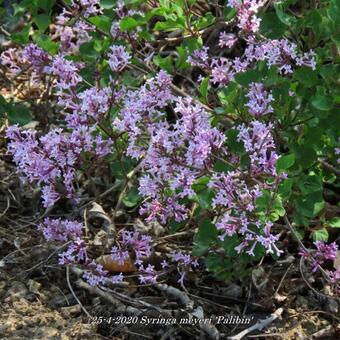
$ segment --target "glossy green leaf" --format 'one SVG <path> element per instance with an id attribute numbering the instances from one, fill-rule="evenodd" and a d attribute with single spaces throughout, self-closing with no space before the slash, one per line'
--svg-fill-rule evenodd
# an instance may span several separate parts
<path id="1" fill-rule="evenodd" d="M 295 156 L 293 153 L 291 154 L 280 156 L 276 162 L 276 168 L 278 172 L 279 173 L 283 172 L 283 171 L 288 169 L 295 164 Z"/>

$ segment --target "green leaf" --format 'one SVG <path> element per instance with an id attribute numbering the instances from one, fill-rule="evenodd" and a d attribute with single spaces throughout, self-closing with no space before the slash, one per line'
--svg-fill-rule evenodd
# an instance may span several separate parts
<path id="1" fill-rule="evenodd" d="M 333 106 L 333 102 L 332 98 L 328 95 L 326 93 L 324 88 L 318 86 L 316 95 L 313 97 L 312 98 L 311 102 L 314 107 L 319 110 L 324 111 L 329 111 Z"/>
<path id="2" fill-rule="evenodd" d="M 318 229 L 320 230 L 313 231 L 312 236 L 313 240 L 316 241 L 322 241 L 327 242 L 329 237 L 328 231 L 324 228 L 322 229 Z"/>
<path id="3" fill-rule="evenodd" d="M 47 35 L 36 32 L 38 33 L 33 35 L 33 39 L 35 42 L 39 47 L 53 55 L 56 54 L 59 48 L 59 45 L 55 42 L 50 39 Z"/>
<path id="4" fill-rule="evenodd" d="M 172 73 L 174 67 L 172 62 L 172 58 L 170 55 L 164 58 L 163 59 L 160 55 L 156 55 L 153 59 L 153 62 L 159 67 L 165 70 L 169 73 Z"/>
<path id="5" fill-rule="evenodd" d="M 255 70 L 248 70 L 248 71 L 236 74 L 235 77 L 236 82 L 243 86 L 248 86 L 250 83 L 259 81 L 261 79 L 262 75 L 259 71 Z"/>
<path id="6" fill-rule="evenodd" d="M 335 217 L 328 222 L 330 227 L 335 228 L 340 228 L 340 219 L 339 217 Z"/>
<path id="7" fill-rule="evenodd" d="M 14 33 L 11 36 L 12 41 L 21 44 L 27 44 L 29 41 L 29 34 L 31 27 L 31 25 L 26 25 L 20 32 Z"/>
<path id="8" fill-rule="evenodd" d="M 292 154 L 284 155 L 279 158 L 276 162 L 276 168 L 278 173 L 280 173 L 290 168 L 295 162 L 295 156 L 292 152 Z"/>
<path id="9" fill-rule="evenodd" d="M 257 207 L 259 211 L 265 211 L 268 207 L 271 201 L 271 195 L 270 191 L 266 190 L 263 190 L 261 196 L 257 197 L 256 200 L 256 207 Z"/>
<path id="10" fill-rule="evenodd" d="M 278 191 L 280 195 L 283 200 L 283 201 L 288 200 L 292 192 L 292 189 L 293 181 L 291 178 L 287 178 L 282 182 L 280 183 Z"/>
<path id="11" fill-rule="evenodd" d="M 50 25 L 51 21 L 48 15 L 44 14 L 38 14 L 34 19 L 34 20 L 40 31 L 45 31 L 48 27 Z"/>
<path id="12" fill-rule="evenodd" d="M 278 196 L 277 196 L 274 201 L 272 205 L 272 210 L 271 208 L 270 214 L 271 220 L 275 221 L 279 219 L 279 217 L 283 217 L 284 216 L 286 212 L 283 206 L 282 199 Z"/>
<path id="13" fill-rule="evenodd" d="M 185 22 L 184 18 L 178 18 L 175 20 L 168 20 L 163 22 L 159 21 L 156 24 L 154 28 L 156 30 L 161 31 L 165 31 L 169 32 L 171 31 L 175 31 L 179 29 L 185 29 Z"/>
<path id="14" fill-rule="evenodd" d="M 182 44 L 181 46 L 177 46 L 176 48 L 178 55 L 178 57 L 176 63 L 176 68 L 183 69 L 185 69 L 189 67 L 190 65 L 186 62 L 188 54 L 186 49 Z"/>
<path id="15" fill-rule="evenodd" d="M 53 7 L 56 1 L 57 0 L 37 0 L 37 5 L 46 12 L 48 13 Z"/>
<path id="16" fill-rule="evenodd" d="M 181 228 L 185 226 L 186 222 L 187 221 L 177 222 L 174 220 L 173 219 L 170 223 L 170 233 L 173 234 L 180 230 Z"/>
<path id="17" fill-rule="evenodd" d="M 194 240 L 196 244 L 193 250 L 193 255 L 196 256 L 200 256 L 207 252 L 211 244 L 217 240 L 218 233 L 216 227 L 210 222 L 211 221 L 207 219 L 200 223 L 198 231 L 194 238 Z"/>
<path id="18" fill-rule="evenodd" d="M 110 17 L 103 15 L 99 16 L 90 17 L 88 20 L 89 22 L 93 24 L 98 28 L 105 32 L 106 33 L 110 33 L 111 26 L 112 22 L 112 20 Z"/>
<path id="19" fill-rule="evenodd" d="M 317 156 L 316 152 L 312 146 L 302 145 L 301 145 L 296 148 L 295 152 L 298 163 L 304 168 L 308 168 L 313 165 L 317 158 Z"/>
<path id="20" fill-rule="evenodd" d="M 204 78 L 199 87 L 199 92 L 203 98 L 202 98 L 204 103 L 207 103 L 208 101 L 208 96 L 209 82 L 210 78 L 209 76 Z"/>
<path id="21" fill-rule="evenodd" d="M 293 26 L 297 21 L 298 20 L 294 17 L 284 12 L 284 6 L 281 2 L 277 2 L 273 4 L 275 5 L 274 6 L 277 16 L 281 22 L 288 26 Z"/>
<path id="22" fill-rule="evenodd" d="M 224 269 L 225 270 L 227 269 L 223 260 L 223 259 L 220 254 L 215 253 L 211 253 L 206 257 L 205 262 L 205 264 L 208 270 L 213 272 L 220 271 Z"/>
<path id="23" fill-rule="evenodd" d="M 212 206 L 212 201 L 214 197 L 215 196 L 213 191 L 211 189 L 207 188 L 206 189 L 200 190 L 193 198 L 194 201 L 197 202 L 202 209 L 210 209 Z"/>
<path id="24" fill-rule="evenodd" d="M 324 207 L 324 201 L 322 195 L 322 193 L 315 192 L 308 195 L 301 195 L 294 201 L 294 205 L 298 213 L 306 217 L 311 218 L 317 215 Z"/>
<path id="25" fill-rule="evenodd" d="M 317 192 L 321 194 L 322 194 L 323 189 L 323 185 L 322 181 L 320 177 L 316 175 L 309 175 L 299 179 L 297 182 L 299 189 L 300 189 L 302 194 L 306 195 Z"/>
<path id="26" fill-rule="evenodd" d="M 199 227 L 196 240 L 197 242 L 206 244 L 210 244 L 215 241 L 216 241 L 218 234 L 216 227 L 213 225 L 209 219 L 204 219 L 199 225 Z"/>
<path id="27" fill-rule="evenodd" d="M 7 107 L 6 112 L 7 110 L 8 119 L 10 124 L 14 124 L 25 125 L 31 122 L 32 118 L 31 114 L 28 108 L 21 104 L 8 104 Z"/>
<path id="28" fill-rule="evenodd" d="M 238 239 L 237 235 L 234 235 L 230 237 L 225 237 L 224 241 L 223 242 L 223 247 L 227 255 L 231 257 L 235 257 L 237 255 L 237 251 L 235 249 L 240 243 L 239 239 Z"/>
<path id="29" fill-rule="evenodd" d="M 327 14 L 330 20 L 337 26 L 339 26 L 340 20 L 340 5 L 338 0 L 331 0 L 330 3 L 330 5 L 327 10 Z"/>
<path id="30" fill-rule="evenodd" d="M 141 23 L 133 18 L 131 17 L 124 17 L 120 22 L 120 29 L 123 31 L 130 31 L 141 25 Z"/>
<path id="31" fill-rule="evenodd" d="M 311 87 L 315 86 L 318 82 L 318 77 L 317 72 L 312 70 L 309 68 L 305 66 L 302 67 L 297 69 L 294 73 L 294 79 L 295 79 L 299 81 L 304 85 L 307 87 Z"/>
<path id="32" fill-rule="evenodd" d="M 79 50 L 81 54 L 82 57 L 86 60 L 94 60 L 100 56 L 100 53 L 97 52 L 94 45 L 95 43 L 93 40 L 92 41 L 84 43 L 80 46 Z"/>
<path id="33" fill-rule="evenodd" d="M 314 216 L 317 216 L 324 208 L 325 204 L 324 200 L 319 201 L 321 202 L 316 202 L 315 201 L 313 210 Z"/>
<path id="34" fill-rule="evenodd" d="M 241 154 L 244 152 L 244 146 L 243 142 L 239 141 L 238 140 L 238 131 L 235 129 L 229 129 L 226 134 L 227 138 L 227 145 L 229 149 L 236 153 Z"/>
<path id="35" fill-rule="evenodd" d="M 139 194 L 138 188 L 134 187 L 123 197 L 122 201 L 125 206 L 130 208 L 135 206 L 140 202 L 141 198 L 141 197 Z"/>
<path id="36" fill-rule="evenodd" d="M 109 0 L 100 0 L 100 6 L 104 9 L 108 10 L 113 8 L 117 5 L 113 2 L 115 1 Z"/>
<path id="37" fill-rule="evenodd" d="M 284 33 L 286 29 L 286 26 L 280 21 L 275 13 L 271 12 L 266 12 L 262 17 L 260 28 L 260 32 L 265 36 L 270 39 L 277 39 L 281 38 Z"/>
<path id="38" fill-rule="evenodd" d="M 235 82 L 231 82 L 228 86 L 229 87 L 224 88 L 220 91 L 218 93 L 218 97 L 222 105 L 228 107 L 233 110 L 235 110 L 235 107 L 234 109 L 233 104 L 236 98 L 237 98 L 238 91 L 238 86 Z"/>

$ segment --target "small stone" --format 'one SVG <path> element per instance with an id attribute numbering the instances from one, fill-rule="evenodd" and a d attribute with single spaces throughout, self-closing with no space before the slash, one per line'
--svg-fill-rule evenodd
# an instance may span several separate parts
<path id="1" fill-rule="evenodd" d="M 324 309 L 329 312 L 333 314 L 337 314 L 339 310 L 339 306 L 338 302 L 334 299 L 330 298 L 327 298 L 324 302 Z"/>
<path id="2" fill-rule="evenodd" d="M 28 293 L 26 297 L 25 297 L 27 301 L 32 302 L 36 301 L 37 300 L 37 296 L 33 293 Z"/>
<path id="3" fill-rule="evenodd" d="M 57 337 L 59 335 L 59 331 L 55 328 L 51 327 L 44 326 L 46 327 L 42 327 L 39 329 L 39 333 L 43 335 L 45 339 L 51 339 L 53 337 Z"/>
<path id="4" fill-rule="evenodd" d="M 8 290 L 6 296 L 7 297 L 16 297 L 20 298 L 21 297 L 25 297 L 28 291 L 25 285 L 21 282 L 17 281 L 13 281 L 11 284 L 11 286 Z"/>
<path id="5" fill-rule="evenodd" d="M 63 316 L 68 317 L 72 315 L 73 315 L 81 313 L 81 308 L 79 304 L 77 304 L 77 305 L 65 307 L 62 307 L 60 310 Z"/>
<path id="6" fill-rule="evenodd" d="M 240 286 L 236 284 L 229 284 L 225 290 L 226 294 L 231 297 L 238 298 L 242 296 L 242 290 L 241 286 Z"/>
<path id="7" fill-rule="evenodd" d="M 38 282 L 34 280 L 30 279 L 28 282 L 28 288 L 31 293 L 33 293 L 37 294 L 39 291 L 41 287 L 41 283 Z"/>

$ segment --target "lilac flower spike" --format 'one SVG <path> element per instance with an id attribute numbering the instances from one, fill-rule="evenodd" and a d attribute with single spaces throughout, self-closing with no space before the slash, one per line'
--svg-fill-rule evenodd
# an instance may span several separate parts
<path id="1" fill-rule="evenodd" d="M 249 100 L 246 105 L 249 109 L 249 113 L 256 118 L 260 117 L 269 113 L 273 112 L 273 108 L 270 104 L 274 99 L 271 93 L 265 90 L 264 85 L 260 83 L 251 83 L 249 91 L 247 95 Z"/>
<path id="2" fill-rule="evenodd" d="M 111 51 L 108 56 L 109 58 L 109 65 L 112 71 L 116 72 L 120 72 L 128 65 L 131 58 L 130 54 L 126 51 L 125 47 L 120 45 L 115 45 L 110 48 Z"/>
<path id="3" fill-rule="evenodd" d="M 38 230 L 42 231 L 46 240 L 49 241 L 58 241 L 65 242 L 71 239 L 75 239 L 81 237 L 82 234 L 83 224 L 76 221 L 63 220 L 59 219 L 55 219 L 45 218 L 43 222 L 38 226 Z"/>
<path id="4" fill-rule="evenodd" d="M 225 47 L 230 48 L 232 48 L 237 41 L 238 39 L 235 35 L 231 33 L 221 32 L 219 38 L 219 44 L 218 44 L 221 48 Z"/>
<path id="5" fill-rule="evenodd" d="M 203 68 L 209 68 L 209 57 L 208 53 L 209 47 L 206 47 L 206 46 L 201 49 L 198 49 L 193 52 L 192 55 L 188 56 L 187 61 L 191 66 L 195 66 Z"/>

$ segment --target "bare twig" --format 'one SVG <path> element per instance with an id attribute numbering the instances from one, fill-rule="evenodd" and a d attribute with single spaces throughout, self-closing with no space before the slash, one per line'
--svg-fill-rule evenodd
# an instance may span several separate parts
<path id="1" fill-rule="evenodd" d="M 229 340 L 240 340 L 248 334 L 256 330 L 260 330 L 260 331 L 269 325 L 273 322 L 278 318 L 280 317 L 283 312 L 283 308 L 279 308 L 267 318 L 262 320 L 259 320 L 257 323 L 234 336 L 228 337 Z"/>
<path id="2" fill-rule="evenodd" d="M 181 303 L 186 309 L 192 309 L 193 305 L 193 303 L 190 299 L 186 293 L 174 287 L 170 286 L 166 284 L 155 284 L 154 286 L 163 293 L 170 297 L 175 299 Z"/>
<path id="3" fill-rule="evenodd" d="M 331 172 L 332 172 L 338 176 L 340 176 L 340 170 L 336 168 L 332 165 L 322 160 L 319 160 L 319 161 L 323 168 Z"/>
<path id="4" fill-rule="evenodd" d="M 7 198 L 7 205 L 3 212 L 0 214 L 0 219 L 6 214 L 10 206 L 10 199 L 8 195 Z"/>
<path id="5" fill-rule="evenodd" d="M 109 293 L 104 291 L 98 287 L 96 286 L 92 286 L 88 284 L 81 279 L 78 279 L 76 282 L 77 286 L 81 288 L 85 289 L 91 293 L 92 294 L 97 295 L 105 300 L 118 308 L 119 308 L 120 312 L 122 312 L 126 313 L 130 315 L 138 315 L 140 312 L 140 310 L 136 308 L 129 306 L 125 306 L 117 299 Z"/>
<path id="6" fill-rule="evenodd" d="M 75 293 L 71 285 L 69 275 L 69 265 L 67 265 L 66 269 L 66 273 L 67 283 L 70 290 L 75 299 L 85 313 L 88 317 L 90 320 L 92 317 L 88 311 L 87 311 L 78 298 Z"/>
<path id="7" fill-rule="evenodd" d="M 291 263 L 289 267 L 288 267 L 286 271 L 282 277 L 278 286 L 274 294 L 274 296 L 277 295 L 287 275 L 293 265 L 293 263 Z"/>
<path id="8" fill-rule="evenodd" d="M 330 325 L 326 327 L 325 328 L 318 331 L 314 333 L 310 336 L 310 339 L 320 339 L 321 337 L 330 336 L 333 332 L 334 334 L 334 327 L 333 329 L 332 325 Z"/>

